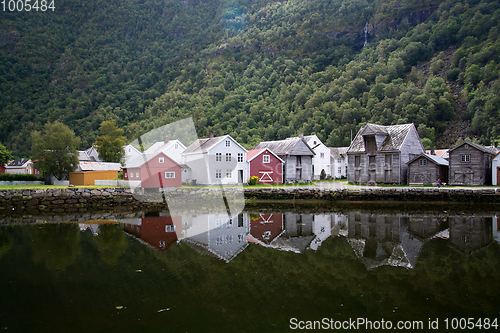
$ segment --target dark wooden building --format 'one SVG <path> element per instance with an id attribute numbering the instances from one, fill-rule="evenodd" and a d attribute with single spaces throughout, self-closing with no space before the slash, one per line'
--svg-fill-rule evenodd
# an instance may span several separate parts
<path id="1" fill-rule="evenodd" d="M 492 166 L 491 161 L 495 154 L 493 151 L 483 146 L 467 141 L 465 141 L 449 150 L 449 185 L 491 185 L 492 177 Z"/>
<path id="2" fill-rule="evenodd" d="M 407 183 L 407 162 L 426 151 L 424 149 L 414 124 L 409 124 L 386 126 L 378 125 L 369 123 L 360 129 L 350 146 L 347 152 L 348 158 L 348 181 L 352 183 L 380 183 L 403 184 Z"/>
<path id="3" fill-rule="evenodd" d="M 448 182 L 448 171 L 449 165 L 448 161 L 441 157 L 435 155 L 425 154 L 421 154 L 408 162 L 408 183 L 423 183 L 424 185 L 435 184 L 439 178 L 443 184 Z"/>

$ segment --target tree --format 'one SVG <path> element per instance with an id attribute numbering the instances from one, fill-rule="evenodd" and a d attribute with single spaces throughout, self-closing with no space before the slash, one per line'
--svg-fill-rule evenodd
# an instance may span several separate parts
<path id="1" fill-rule="evenodd" d="M 120 162 L 125 153 L 123 147 L 126 143 L 126 139 L 123 135 L 123 129 L 117 128 L 115 120 L 108 120 L 102 122 L 99 129 L 101 135 L 97 137 L 97 139 L 94 144 L 101 160 L 108 162 Z"/>
<path id="2" fill-rule="evenodd" d="M 61 181 L 70 172 L 74 171 L 78 164 L 78 153 L 77 148 L 80 143 L 80 139 L 75 136 L 72 130 L 61 122 L 57 122 L 44 124 L 44 134 L 37 131 L 32 131 L 32 158 L 36 168 L 40 170 L 44 175 L 52 175 Z"/>
<path id="3" fill-rule="evenodd" d="M 12 155 L 11 152 L 8 151 L 5 146 L 0 143 L 0 165 L 5 165 L 12 159 Z"/>

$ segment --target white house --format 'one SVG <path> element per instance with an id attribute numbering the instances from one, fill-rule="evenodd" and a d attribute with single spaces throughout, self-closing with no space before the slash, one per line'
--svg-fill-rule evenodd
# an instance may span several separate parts
<path id="1" fill-rule="evenodd" d="M 331 155 L 331 172 L 332 178 L 339 179 L 347 178 L 347 168 L 348 164 L 347 151 L 349 147 L 330 147 Z"/>
<path id="2" fill-rule="evenodd" d="M 184 169 L 182 182 L 206 185 L 221 184 L 241 184 L 248 181 L 249 177 L 249 164 L 247 161 L 247 150 L 243 147 L 229 135 L 214 137 L 211 135 L 209 138 L 199 139 L 194 142 L 181 154 L 182 158 L 181 164 Z"/>
<path id="3" fill-rule="evenodd" d="M 129 145 L 123 146 L 125 154 L 123 157 L 122 161 L 124 165 L 128 164 L 142 154 L 141 153 L 137 148 L 130 144 Z"/>
<path id="4" fill-rule="evenodd" d="M 500 153 L 497 153 L 493 159 L 492 160 L 492 185 L 499 185 L 500 179 Z"/>
<path id="5" fill-rule="evenodd" d="M 312 157 L 313 179 L 319 180 L 323 169 L 326 177 L 332 177 L 331 168 L 330 149 L 325 145 L 322 142 L 316 135 L 303 136 L 304 140 L 314 152 L 316 154 Z"/>
<path id="6" fill-rule="evenodd" d="M 21 159 L 19 160 L 14 160 L 8 163 L 5 167 L 5 173 L 12 174 L 34 174 L 38 176 L 39 175 L 39 171 L 34 168 L 33 163 L 31 159 Z"/>
<path id="7" fill-rule="evenodd" d="M 177 140 L 170 140 L 167 138 L 165 138 L 164 141 L 159 141 L 155 143 L 147 149 L 145 150 L 145 154 L 150 154 L 162 152 L 166 155 L 171 158 L 176 162 L 180 164 L 182 163 L 181 153 L 185 151 L 186 149 L 185 145 L 181 141 Z"/>

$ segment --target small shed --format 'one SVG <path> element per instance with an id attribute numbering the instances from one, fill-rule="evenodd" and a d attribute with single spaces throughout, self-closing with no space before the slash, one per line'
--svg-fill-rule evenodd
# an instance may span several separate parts
<path id="1" fill-rule="evenodd" d="M 434 155 L 423 153 L 408 162 L 408 183 L 423 183 L 424 185 L 435 184 L 439 178 L 443 182 L 448 182 L 448 171 L 449 165 L 448 161 L 441 157 Z"/>
<path id="2" fill-rule="evenodd" d="M 109 180 L 118 179 L 118 172 L 121 168 L 121 163 L 102 162 L 80 161 L 77 169 L 73 172 L 69 172 L 69 184 L 77 186 L 84 186 L 95 185 L 95 180 Z"/>
<path id="3" fill-rule="evenodd" d="M 267 148 L 261 148 L 248 151 L 247 156 L 247 160 L 250 164 L 250 177 L 255 176 L 259 178 L 258 184 L 278 184 L 283 182 L 283 169 L 284 161 L 270 150 Z"/>
<path id="4" fill-rule="evenodd" d="M 488 185 L 492 183 L 492 159 L 497 153 L 481 145 L 467 141 L 465 141 L 449 150 L 449 181 L 450 185 Z"/>

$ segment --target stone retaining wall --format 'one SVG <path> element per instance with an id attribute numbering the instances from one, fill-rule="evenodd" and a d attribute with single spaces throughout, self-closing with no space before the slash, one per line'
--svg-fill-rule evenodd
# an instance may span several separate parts
<path id="1" fill-rule="evenodd" d="M 201 210 L 200 203 L 209 204 L 221 199 L 221 190 L 216 188 L 203 188 L 177 189 L 164 193 L 165 198 L 160 194 L 156 193 L 140 195 L 132 193 L 132 190 L 125 188 L 106 188 L 100 189 L 78 188 L 68 188 L 66 189 L 42 189 L 0 190 L 0 214 L 8 214 L 14 211 L 35 210 L 50 210 L 56 212 L 63 212 L 93 209 L 104 210 L 128 210 L 161 207 L 166 207 L 165 202 L 174 203 L 180 206 L 187 206 L 191 204 Z M 229 205 L 233 204 L 244 197 L 248 200 L 307 200 L 314 199 L 332 202 L 359 201 L 389 201 L 400 202 L 416 201 L 480 203 L 500 204 L 500 189 L 491 188 L 485 189 L 460 189 L 448 188 L 444 189 L 428 188 L 382 188 L 357 190 L 347 189 L 307 188 L 289 187 L 291 188 L 251 188 L 237 189 L 225 188 L 224 193 L 229 201 Z"/>

